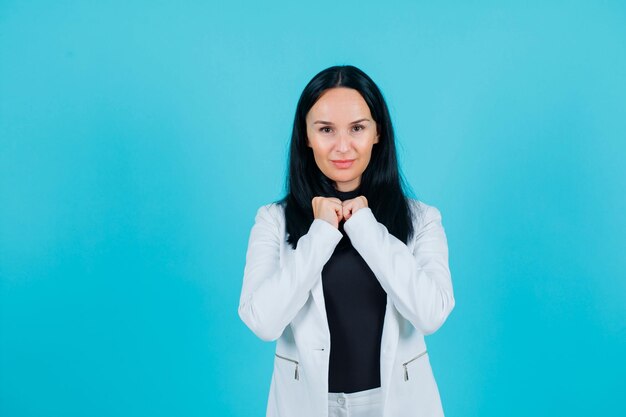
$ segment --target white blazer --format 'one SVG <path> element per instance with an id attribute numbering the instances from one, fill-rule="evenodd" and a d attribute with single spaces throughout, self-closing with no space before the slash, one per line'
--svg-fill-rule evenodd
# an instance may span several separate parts
<path id="1" fill-rule="evenodd" d="M 258 209 L 250 234 L 238 313 L 244 323 L 261 339 L 267 341 L 277 340 L 267 408 L 267 417 L 328 417 L 328 383 L 330 340 L 321 276 L 322 270 L 343 234 L 323 219 L 314 219 L 306 235 L 299 239 L 297 249 L 293 250 L 286 240 L 285 218 L 282 206 L 272 203 Z M 439 209 L 410 198 L 414 214 L 415 235 L 407 245 L 389 233 L 386 227 L 377 221 L 370 208 L 360 208 L 344 223 L 344 229 L 354 247 L 372 270 L 387 294 L 387 303 L 382 335 L 380 364 L 384 417 L 412 417 L 443 416 L 438 388 L 432 373 L 424 338 L 442 325 L 455 305 L 448 261 L 447 241 Z"/>

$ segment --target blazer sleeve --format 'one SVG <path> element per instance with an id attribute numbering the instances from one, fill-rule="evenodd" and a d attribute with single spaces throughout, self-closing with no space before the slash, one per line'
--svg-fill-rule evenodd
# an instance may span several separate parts
<path id="1" fill-rule="evenodd" d="M 417 330 L 426 335 L 435 332 L 444 322 L 454 307 L 455 303 L 448 261 L 448 247 L 439 209 L 425 205 L 425 210 L 422 214 L 422 221 L 417 223 L 414 239 L 415 243 L 413 253 L 406 244 L 388 232 L 387 228 L 376 220 L 370 208 L 360 208 L 344 225 L 344 229 L 351 240 L 352 244 L 372 270 L 400 314 L 406 318 Z"/>
<path id="2" fill-rule="evenodd" d="M 286 326 L 290 323 L 307 300 L 311 289 L 316 283 L 325 264 L 331 256 L 335 247 L 342 237 L 342 233 L 324 220 L 314 219 L 307 233 L 298 240 L 297 248 L 293 251 L 290 247 L 285 250 L 285 258 L 281 265 L 281 241 L 286 238 L 280 235 L 279 223 L 271 213 L 271 204 L 258 209 L 249 239 L 242 288 L 238 313 L 243 322 L 262 340 L 271 341 L 278 339 Z"/>

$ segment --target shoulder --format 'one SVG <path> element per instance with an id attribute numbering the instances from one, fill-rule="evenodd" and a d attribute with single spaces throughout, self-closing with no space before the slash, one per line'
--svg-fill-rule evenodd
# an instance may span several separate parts
<path id="1" fill-rule="evenodd" d="M 272 203 L 265 204 L 259 207 L 257 210 L 255 218 L 255 222 L 262 220 L 269 221 L 278 225 L 279 224 L 284 221 L 284 205 L 280 202 L 270 202 Z"/>
<path id="2" fill-rule="evenodd" d="M 441 214 L 439 209 L 422 201 L 412 198 L 407 198 L 410 207 L 416 230 L 418 230 L 434 220 L 441 220 Z"/>

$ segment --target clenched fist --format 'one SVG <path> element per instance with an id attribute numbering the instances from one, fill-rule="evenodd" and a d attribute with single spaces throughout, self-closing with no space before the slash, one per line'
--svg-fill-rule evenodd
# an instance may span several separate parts
<path id="1" fill-rule="evenodd" d="M 369 206 L 366 197 L 359 196 L 353 199 L 342 201 L 337 198 L 331 197 L 314 197 L 312 200 L 312 206 L 315 219 L 321 219 L 328 222 L 337 228 L 341 220 L 347 220 L 361 208 Z"/>

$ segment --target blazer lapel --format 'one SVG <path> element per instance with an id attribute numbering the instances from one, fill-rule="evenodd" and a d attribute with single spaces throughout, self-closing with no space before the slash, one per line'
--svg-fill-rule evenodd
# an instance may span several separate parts
<path id="1" fill-rule="evenodd" d="M 310 291 L 313 297 L 314 301 L 318 308 L 325 324 L 327 330 L 329 333 L 329 330 L 326 312 L 325 306 L 325 302 L 323 292 L 323 286 L 320 272 L 320 278 Z"/>
<path id="2" fill-rule="evenodd" d="M 383 399 L 383 403 L 385 403 L 388 395 L 388 390 L 396 354 L 395 354 L 398 343 L 399 333 L 399 324 L 396 311 L 389 296 L 387 296 L 387 301 L 386 310 L 381 341 L 381 354 L 380 358 L 381 384 L 384 398 Z"/>

